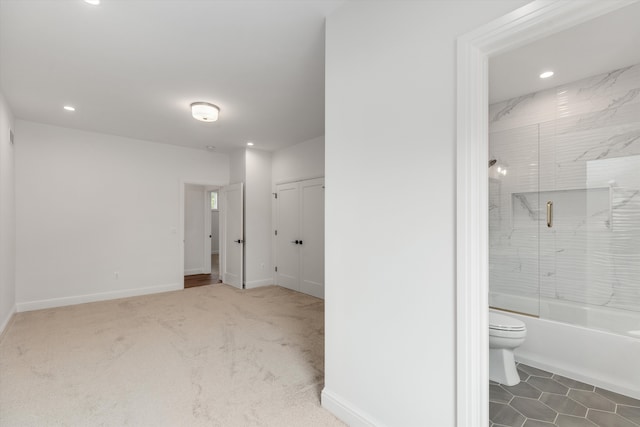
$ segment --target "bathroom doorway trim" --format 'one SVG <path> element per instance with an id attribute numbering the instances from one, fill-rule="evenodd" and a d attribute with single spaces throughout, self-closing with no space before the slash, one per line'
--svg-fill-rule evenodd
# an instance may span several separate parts
<path id="1" fill-rule="evenodd" d="M 457 286 L 457 384 L 456 389 L 457 427 L 488 426 L 488 409 L 488 184 L 488 61 L 490 57 L 511 50 L 634 3 L 639 0 L 572 0 L 564 1 L 536 0 L 490 23 L 460 37 L 457 48 Z"/>

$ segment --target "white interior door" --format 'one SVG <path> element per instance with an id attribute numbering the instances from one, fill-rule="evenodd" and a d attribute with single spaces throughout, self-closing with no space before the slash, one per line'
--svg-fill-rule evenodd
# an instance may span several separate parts
<path id="1" fill-rule="evenodd" d="M 299 291 L 299 249 L 300 245 L 296 243 L 300 241 L 299 230 L 299 198 L 298 183 L 289 183 L 277 185 L 276 213 L 277 223 L 276 249 L 277 259 L 276 283 L 281 286 L 298 291 Z"/>
<path id="2" fill-rule="evenodd" d="M 223 249 L 222 279 L 224 283 L 243 289 L 243 254 L 244 240 L 243 225 L 244 221 L 243 216 L 243 185 L 240 183 L 227 186 L 222 189 L 222 195 L 223 231 L 224 235 L 223 240 Z"/>
<path id="3" fill-rule="evenodd" d="M 302 181 L 299 188 L 300 206 L 300 291 L 324 299 L 324 178 Z"/>

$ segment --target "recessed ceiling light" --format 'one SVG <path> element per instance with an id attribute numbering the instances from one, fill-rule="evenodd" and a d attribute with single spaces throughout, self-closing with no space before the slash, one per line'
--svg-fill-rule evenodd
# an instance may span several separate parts
<path id="1" fill-rule="evenodd" d="M 74 110 L 75 112 L 75 107 L 68 105 L 67 105 L 63 107 L 65 110 L 73 112 Z"/>
<path id="2" fill-rule="evenodd" d="M 250 146 L 254 146 L 254 143 L 249 141 L 248 143 L 247 141 L 247 145 Z"/>
<path id="3" fill-rule="evenodd" d="M 542 79 L 545 79 L 550 77 L 554 75 L 554 72 L 552 71 L 546 71 L 542 73 L 541 73 L 539 77 Z"/>
<path id="4" fill-rule="evenodd" d="M 205 102 L 195 102 L 191 104 L 192 116 L 196 119 L 200 121 L 209 122 L 213 122 L 218 120 L 220 108 L 213 104 Z"/>
<path id="5" fill-rule="evenodd" d="M 100 0 L 83 0 L 87 3 L 91 5 L 98 5 L 100 4 Z"/>

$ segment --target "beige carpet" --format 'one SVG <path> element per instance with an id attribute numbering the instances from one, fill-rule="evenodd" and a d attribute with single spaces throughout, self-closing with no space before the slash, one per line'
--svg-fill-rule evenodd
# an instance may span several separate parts
<path id="1" fill-rule="evenodd" d="M 319 397 L 323 382 L 323 301 L 315 298 L 274 286 L 245 291 L 219 284 L 168 293 L 17 314 L 0 342 L 0 426 L 341 426 L 345 425 L 320 406 Z"/>

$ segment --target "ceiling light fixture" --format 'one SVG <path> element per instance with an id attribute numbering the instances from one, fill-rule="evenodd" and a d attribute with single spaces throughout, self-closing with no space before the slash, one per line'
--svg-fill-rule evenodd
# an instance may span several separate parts
<path id="1" fill-rule="evenodd" d="M 68 105 L 64 106 L 63 108 L 66 110 L 71 112 L 75 111 L 75 107 Z"/>
<path id="2" fill-rule="evenodd" d="M 83 0 L 87 3 L 91 5 L 94 5 L 95 6 L 100 4 L 100 0 Z"/>
<path id="3" fill-rule="evenodd" d="M 250 146 L 254 146 L 254 143 L 249 141 L 248 143 L 247 141 L 247 145 Z"/>
<path id="4" fill-rule="evenodd" d="M 211 150 L 215 150 L 215 146 L 208 145 L 210 146 L 206 146 L 206 149 Z"/>
<path id="5" fill-rule="evenodd" d="M 554 75 L 554 72 L 552 71 L 546 71 L 542 73 L 538 76 L 542 79 L 545 79 L 550 77 Z"/>
<path id="6" fill-rule="evenodd" d="M 220 108 L 213 104 L 205 102 L 195 102 L 191 104 L 192 115 L 195 119 L 206 122 L 213 122 L 218 120 Z"/>

